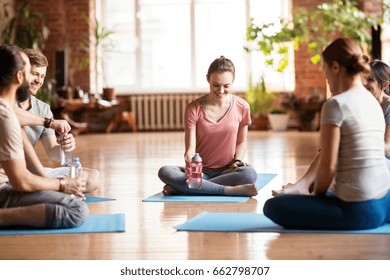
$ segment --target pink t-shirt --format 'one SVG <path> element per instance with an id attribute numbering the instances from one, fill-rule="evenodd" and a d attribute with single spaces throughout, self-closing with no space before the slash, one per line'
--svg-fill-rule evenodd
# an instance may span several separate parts
<path id="1" fill-rule="evenodd" d="M 231 163 L 235 156 L 238 131 L 240 127 L 251 124 L 250 109 L 249 104 L 242 98 L 236 95 L 232 95 L 231 103 L 229 108 L 223 118 L 216 122 L 209 119 L 200 103 L 202 99 L 201 98 L 193 101 L 186 106 L 185 113 L 185 131 L 196 131 L 196 152 L 199 153 L 202 158 L 204 168 L 216 169 L 224 167 Z"/>

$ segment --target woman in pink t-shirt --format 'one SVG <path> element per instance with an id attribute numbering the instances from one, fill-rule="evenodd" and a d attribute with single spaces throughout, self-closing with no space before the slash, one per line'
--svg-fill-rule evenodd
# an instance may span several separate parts
<path id="1" fill-rule="evenodd" d="M 210 66 L 206 77 L 210 87 L 210 92 L 188 104 L 185 111 L 185 167 L 173 166 L 163 166 L 159 171 L 158 176 L 165 184 L 163 191 L 164 195 L 168 195 L 184 193 L 194 194 L 252 196 L 257 195 L 257 190 L 255 185 L 257 174 L 255 170 L 242 160 L 247 152 L 247 140 L 248 126 L 251 122 L 249 104 L 243 99 L 230 93 L 235 76 L 235 67 L 229 59 L 222 56 L 213 61 Z M 191 157 L 198 152 L 203 161 L 203 178 L 201 188 L 197 189 L 192 189 L 188 187 Z"/>

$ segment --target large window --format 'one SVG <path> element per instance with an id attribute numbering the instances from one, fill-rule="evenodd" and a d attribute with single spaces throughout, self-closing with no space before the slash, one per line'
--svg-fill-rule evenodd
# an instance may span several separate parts
<path id="1" fill-rule="evenodd" d="M 243 50 L 246 43 L 246 27 L 250 17 L 260 19 L 264 22 L 275 21 L 280 17 L 289 17 L 290 5 L 290 0 L 278 0 L 274 1 L 262 0 L 97 0 L 97 16 L 105 27 L 115 30 L 112 40 L 115 48 L 102 54 L 106 76 L 106 85 L 115 87 L 119 93 L 143 92 L 192 91 L 204 90 L 208 86 L 205 78 L 208 67 L 212 60 L 222 55 L 231 59 L 236 67 L 235 90 L 246 90 L 249 74 L 256 80 L 264 73 L 267 82 L 272 88 L 282 90 L 293 90 L 294 86 L 293 71 L 293 63 L 283 74 L 277 73 L 265 67 L 261 55 L 257 53 L 248 54 Z"/>
<path id="2" fill-rule="evenodd" d="M 382 37 L 382 60 L 386 62 L 386 63 L 390 65 L 390 18 L 390 10 L 387 10 L 387 14 L 385 14 L 384 18 L 387 19 L 387 20 L 383 26 L 382 34 L 381 39 Z M 390 0 L 384 0 L 384 1 L 390 8 Z"/>

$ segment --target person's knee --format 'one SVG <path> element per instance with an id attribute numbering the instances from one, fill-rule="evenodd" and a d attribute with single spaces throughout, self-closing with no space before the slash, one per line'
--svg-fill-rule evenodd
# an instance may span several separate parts
<path id="1" fill-rule="evenodd" d="M 269 199 L 265 201 L 263 208 L 263 212 L 265 216 L 269 217 L 269 214 L 270 210 L 269 212 L 270 206 L 270 202 L 269 204 L 270 199 Z"/>
<path id="2" fill-rule="evenodd" d="M 162 180 L 163 180 L 168 177 L 169 173 L 170 175 L 170 170 L 169 172 L 170 168 L 168 166 L 164 166 L 160 168 L 158 172 L 158 177 Z"/>
<path id="3" fill-rule="evenodd" d="M 241 184 L 255 184 L 255 183 L 257 179 L 257 173 L 254 168 L 246 166 L 244 167 L 240 167 L 239 170 L 240 174 L 240 178 L 242 178 L 242 182 L 239 183 Z"/>
<path id="4" fill-rule="evenodd" d="M 78 203 L 74 205 L 69 213 L 69 227 L 78 227 L 82 225 L 86 220 L 88 216 L 89 212 L 89 210 L 87 204 L 83 201 L 82 201 L 77 198 Z"/>
<path id="5" fill-rule="evenodd" d="M 87 175 L 87 182 L 86 189 L 84 193 L 90 193 L 100 188 L 101 186 L 102 178 L 101 180 L 101 175 L 99 171 L 95 169 L 88 169 L 87 171 L 86 169 Z"/>
<path id="6" fill-rule="evenodd" d="M 275 204 L 274 202 L 275 198 L 271 198 L 266 201 L 263 207 L 263 211 L 264 215 L 272 220 L 274 220 L 274 215 L 277 211 L 276 207 L 275 209 Z"/>
<path id="7" fill-rule="evenodd" d="M 88 216 L 89 212 L 87 204 L 79 198 L 73 198 L 69 197 L 66 204 L 56 204 L 46 203 L 46 227 L 51 228 L 69 228 L 78 227 L 84 223 Z"/>
<path id="8" fill-rule="evenodd" d="M 255 183 L 257 179 L 257 173 L 255 169 L 251 167 L 247 167 L 249 168 L 246 168 L 246 177 L 250 179 L 249 180 L 253 183 Z"/>

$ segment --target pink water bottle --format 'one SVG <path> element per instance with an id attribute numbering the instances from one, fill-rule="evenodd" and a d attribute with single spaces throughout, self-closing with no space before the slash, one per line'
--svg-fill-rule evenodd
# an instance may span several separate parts
<path id="1" fill-rule="evenodd" d="M 200 189 L 202 184 L 202 174 L 203 166 L 202 159 L 198 153 L 196 153 L 195 156 L 192 157 L 191 162 L 191 176 L 189 182 L 189 188 L 198 189 Z"/>

